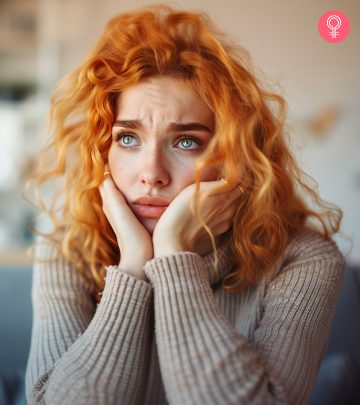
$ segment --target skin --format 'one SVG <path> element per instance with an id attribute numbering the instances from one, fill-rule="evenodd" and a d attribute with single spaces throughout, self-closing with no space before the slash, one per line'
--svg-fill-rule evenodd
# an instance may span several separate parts
<path id="1" fill-rule="evenodd" d="M 154 77 L 130 87 L 124 90 L 119 97 L 116 116 L 112 133 L 113 141 L 109 150 L 107 167 L 110 173 L 99 188 L 103 202 L 103 209 L 117 237 L 121 256 L 120 265 L 141 278 L 146 279 L 141 267 L 151 258 L 186 250 L 204 254 L 212 249 L 209 237 L 189 207 L 195 187 L 194 167 L 213 135 L 215 126 L 213 113 L 203 100 L 193 91 L 182 83 L 170 77 Z M 240 192 L 237 187 L 231 189 L 219 179 L 219 174 L 215 169 L 209 168 L 201 174 L 201 189 L 211 194 L 203 213 L 204 217 L 217 239 L 230 227 L 235 208 L 234 203 Z M 137 215 L 132 211 L 131 204 L 137 197 L 148 194 L 162 197 L 172 202 L 160 218 L 147 218 Z M 197 123 L 190 131 L 174 127 L 174 123 L 179 124 Z"/>
<path id="2" fill-rule="evenodd" d="M 194 182 L 194 172 L 195 162 L 213 135 L 214 127 L 214 121 L 212 112 L 200 98 L 170 77 L 162 77 L 149 80 L 127 89 L 122 93 L 118 102 L 118 109 L 116 120 L 140 120 L 143 126 L 141 130 L 135 130 L 124 125 L 113 125 L 113 138 L 121 129 L 133 136 L 138 136 L 142 141 L 128 138 L 117 142 L 113 142 L 109 151 L 108 160 L 111 173 L 116 185 L 123 194 L 127 201 L 132 201 L 143 194 L 155 195 L 163 197 L 171 201 L 187 186 Z M 207 127 L 209 131 L 174 132 L 170 126 L 172 122 L 181 123 L 200 123 Z M 158 221 L 156 218 L 139 218 L 141 224 L 152 234 Z M 176 139 L 187 134 L 197 137 L 204 145 L 200 147 L 193 141 L 175 143 Z M 215 180 L 218 173 L 209 171 L 202 177 L 204 181 Z M 122 150 L 118 145 L 131 140 L 130 145 L 140 145 L 133 149 Z M 189 146 L 187 151 L 184 146 Z"/>

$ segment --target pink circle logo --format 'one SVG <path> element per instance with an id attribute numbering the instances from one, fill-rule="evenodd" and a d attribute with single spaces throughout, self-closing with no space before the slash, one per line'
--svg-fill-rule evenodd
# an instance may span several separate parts
<path id="1" fill-rule="evenodd" d="M 350 22 L 345 14 L 337 10 L 333 10 L 327 12 L 321 16 L 318 22 L 318 29 L 319 33 L 323 39 L 329 42 L 335 43 L 343 41 L 347 37 L 350 30 Z"/>

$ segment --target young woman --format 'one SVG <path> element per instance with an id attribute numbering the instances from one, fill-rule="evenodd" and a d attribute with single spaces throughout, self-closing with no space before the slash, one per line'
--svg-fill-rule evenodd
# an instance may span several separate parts
<path id="1" fill-rule="evenodd" d="M 342 213 L 337 207 L 324 204 L 289 152 L 284 133 L 285 103 L 281 97 L 260 88 L 245 51 L 229 44 L 206 16 L 159 5 L 113 17 L 89 58 L 60 83 L 52 99 L 48 145 L 44 148 L 34 180 L 40 205 L 53 221 L 53 232 L 40 234 L 36 241 L 32 296 L 34 315 L 33 332 L 26 377 L 27 398 L 30 404 L 307 404 L 326 345 L 344 269 L 344 258 L 331 236 L 339 231 Z M 49 208 L 38 193 L 45 181 L 61 179 L 63 184 Z M 307 194 L 322 210 L 311 210 L 304 199 Z"/>

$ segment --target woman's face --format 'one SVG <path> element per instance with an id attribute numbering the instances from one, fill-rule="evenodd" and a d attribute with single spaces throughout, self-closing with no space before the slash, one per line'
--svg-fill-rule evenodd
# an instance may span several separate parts
<path id="1" fill-rule="evenodd" d="M 113 141 L 109 151 L 108 161 L 111 174 L 116 185 L 123 195 L 134 213 L 151 235 L 161 215 L 161 209 L 145 209 L 134 204 L 135 200 L 143 196 L 159 196 L 170 202 L 186 187 L 195 182 L 194 170 L 196 162 L 205 149 L 213 135 L 214 129 L 214 120 L 213 113 L 197 94 L 180 82 L 170 77 L 154 77 L 128 88 L 119 96 L 117 113 L 112 132 Z M 201 181 L 217 180 L 218 176 L 216 169 L 203 170 Z"/>

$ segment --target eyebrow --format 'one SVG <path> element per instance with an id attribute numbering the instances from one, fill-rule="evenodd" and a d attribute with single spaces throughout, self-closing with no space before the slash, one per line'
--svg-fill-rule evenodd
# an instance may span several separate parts
<path id="1" fill-rule="evenodd" d="M 186 123 L 178 123 L 172 122 L 174 123 L 170 123 L 169 128 L 170 130 L 179 131 L 198 131 L 213 132 L 212 130 L 203 124 L 194 122 Z M 121 126 L 127 128 L 136 129 L 140 130 L 144 128 L 140 120 L 117 120 L 114 122 L 114 126 Z"/>

